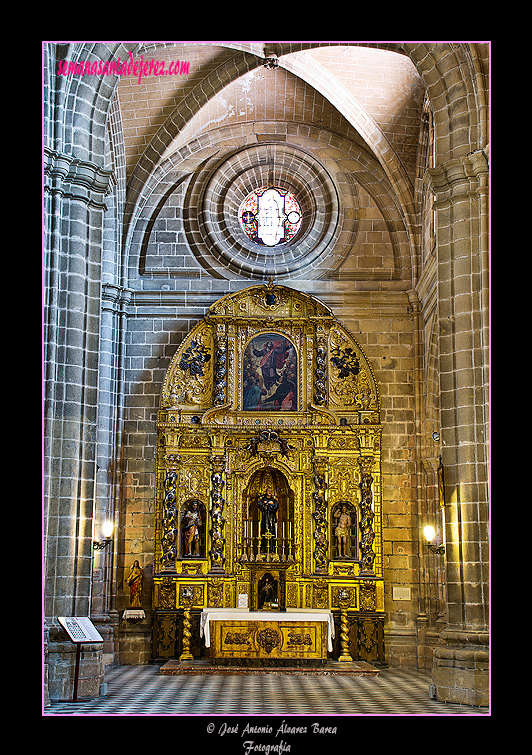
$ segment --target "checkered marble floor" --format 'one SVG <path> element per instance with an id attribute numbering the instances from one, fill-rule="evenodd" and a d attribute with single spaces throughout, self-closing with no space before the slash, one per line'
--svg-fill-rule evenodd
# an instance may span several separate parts
<path id="1" fill-rule="evenodd" d="M 54 703 L 43 711 L 44 715 L 208 715 L 212 716 L 299 715 L 317 714 L 326 716 L 351 715 L 481 715 L 489 713 L 489 709 L 437 702 L 429 697 L 430 672 L 408 669 L 384 669 L 374 677 L 330 675 L 272 674 L 242 675 L 234 674 L 179 676 L 162 676 L 158 666 L 122 666 L 108 669 L 106 676 L 108 687 L 107 695 L 88 702 L 69 703 Z"/>

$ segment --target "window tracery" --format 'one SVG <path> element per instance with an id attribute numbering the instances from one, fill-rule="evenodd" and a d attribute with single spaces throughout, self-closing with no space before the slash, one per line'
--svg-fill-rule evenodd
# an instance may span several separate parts
<path id="1" fill-rule="evenodd" d="M 301 225 L 302 219 L 302 213 L 300 205 L 294 195 L 285 190 L 277 188 L 267 188 L 252 192 L 243 203 L 240 210 L 240 217 L 243 229 L 248 237 L 254 242 L 271 247 L 290 241 L 297 233 Z"/>

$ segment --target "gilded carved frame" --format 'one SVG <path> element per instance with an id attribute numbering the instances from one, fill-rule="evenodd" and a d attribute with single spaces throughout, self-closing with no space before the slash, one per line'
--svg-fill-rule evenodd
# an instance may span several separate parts
<path id="1" fill-rule="evenodd" d="M 382 434 L 379 394 L 371 367 L 355 339 L 326 306 L 316 298 L 271 282 L 222 297 L 190 332 L 173 357 L 163 383 L 158 425 L 155 519 L 155 608 L 164 583 L 164 605 L 169 606 L 168 579 L 176 583 L 175 607 L 180 607 L 178 584 L 200 581 L 206 588 L 201 593 L 205 605 L 235 606 L 250 584 L 249 566 L 241 562 L 243 539 L 244 492 L 254 474 L 267 466 L 282 472 L 293 494 L 295 562 L 286 573 L 287 602 L 294 607 L 335 607 L 341 585 L 351 588 L 350 609 L 374 605 L 379 611 L 383 600 L 382 568 L 380 447 Z M 254 338 L 270 333 L 289 339 L 297 357 L 297 407 L 290 411 L 243 410 L 244 353 Z M 166 481 L 171 470 L 175 472 L 175 491 L 178 508 L 193 496 L 201 500 L 207 513 L 206 558 L 164 558 L 165 528 L 170 520 L 165 505 Z M 358 551 L 352 559 L 333 558 L 331 515 L 340 501 L 349 500 L 356 510 Z"/>

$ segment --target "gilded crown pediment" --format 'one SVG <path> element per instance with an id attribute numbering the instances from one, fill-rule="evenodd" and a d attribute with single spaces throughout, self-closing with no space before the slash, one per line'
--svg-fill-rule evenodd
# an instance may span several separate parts
<path id="1" fill-rule="evenodd" d="M 219 318 L 223 317 L 252 318 L 278 318 L 333 317 L 331 310 L 316 298 L 288 287 L 275 285 L 271 279 L 265 284 L 253 286 L 238 292 L 224 296 L 209 309 L 209 315 Z"/>

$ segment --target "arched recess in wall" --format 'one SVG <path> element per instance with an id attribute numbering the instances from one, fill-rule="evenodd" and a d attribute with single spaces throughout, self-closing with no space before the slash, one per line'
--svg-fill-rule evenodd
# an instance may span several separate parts
<path id="1" fill-rule="evenodd" d="M 72 154 L 75 158 L 103 164 L 105 145 L 105 133 L 108 118 L 116 88 L 120 80 L 120 75 L 112 73 L 104 76 L 56 76 L 59 87 L 63 94 L 63 102 L 61 110 L 61 119 L 57 122 L 53 148 Z M 83 44 L 75 43 L 66 46 L 59 54 L 64 54 L 64 59 L 76 64 L 95 63 L 102 61 L 129 60 L 129 52 L 134 57 L 139 43 L 99 43 Z"/>
<path id="2" fill-rule="evenodd" d="M 329 86 L 322 82 L 327 82 L 329 78 L 325 68 L 313 59 L 300 55 L 291 55 L 281 60 L 281 64 L 297 76 L 306 81 L 323 94 L 345 118 L 347 122 L 356 129 L 377 159 L 399 199 L 408 232 L 413 235 L 415 223 L 413 199 L 411 183 L 385 134 L 376 122 L 349 91 L 337 82 Z"/>
<path id="3" fill-rule="evenodd" d="M 187 240 L 200 262 L 209 269 L 218 263 L 231 272 L 262 278 L 272 275 L 302 275 L 311 267 L 322 267 L 327 257 L 333 252 L 343 221 L 343 208 L 334 182 L 324 166 L 310 154 L 287 145 L 261 143 L 234 153 L 218 164 L 210 174 L 204 177 L 194 176 L 189 184 L 185 204 L 184 227 Z M 266 248 L 248 238 L 242 229 L 239 216 L 239 206 L 252 191 L 274 186 L 292 192 L 301 206 L 303 220 L 301 231 L 287 244 Z"/>
<path id="4" fill-rule="evenodd" d="M 487 145 L 488 136 L 486 91 L 487 93 L 487 73 L 484 69 L 481 48 L 485 45 L 477 43 L 403 43 L 402 48 L 410 58 L 424 81 L 431 104 L 434 118 L 435 140 L 435 149 L 438 163 L 464 156 L 475 149 L 482 149 Z"/>
<path id="5" fill-rule="evenodd" d="M 438 161 L 462 155 L 472 144 L 485 147 L 487 106 L 485 92 L 485 76 L 482 46 L 474 44 L 451 44 L 403 43 L 393 46 L 373 44 L 367 46 L 391 49 L 408 55 L 423 78 L 434 109 Z M 119 77 L 55 77 L 59 117 L 55 112 L 53 128 L 49 128 L 47 147 L 82 160 L 104 165 L 106 124 Z M 167 135 L 166 124 L 148 146 L 129 181 L 127 201 L 123 217 L 123 250 L 127 259 L 131 233 L 148 200 L 146 189 L 153 177 L 161 175 L 161 160 L 166 159 L 168 143 L 161 140 Z M 190 94 L 196 105 L 191 112 L 189 98 L 176 112 L 172 121 L 175 127 L 173 134 L 219 90 L 252 68 L 262 65 L 262 59 L 257 56 L 257 49 L 245 43 L 237 54 L 238 58 L 225 65 L 223 71 L 213 74 L 218 83 L 208 77 L 202 102 L 195 101 L 199 93 L 195 90 Z M 79 63 L 91 60 L 127 59 L 129 52 L 135 57 L 139 48 L 136 43 L 104 43 L 82 44 L 65 45 L 64 56 Z M 306 45 L 279 45 L 279 53 L 299 51 Z M 470 107 L 472 100 L 478 104 L 476 109 Z M 313 85 L 319 88 L 317 80 Z M 396 190 L 397 197 L 402 191 Z"/>
<path id="6" fill-rule="evenodd" d="M 133 171 L 129 183 L 128 202 L 126 206 L 124 220 L 126 237 L 135 221 L 135 217 L 143 203 L 142 195 L 145 185 L 149 179 L 158 173 L 162 162 L 167 158 L 169 148 L 193 116 L 230 82 L 251 70 L 262 65 L 264 60 L 239 50 L 231 60 L 219 66 L 202 81 L 200 86 L 194 87 L 183 99 L 179 105 L 161 126 L 148 145 Z"/>
<path id="7" fill-rule="evenodd" d="M 143 207 L 130 237 L 129 260 L 130 282 L 138 276 L 195 276 L 203 269 L 220 278 L 238 275 L 263 278 L 267 274 L 315 278 L 393 280 L 411 274 L 412 251 L 400 206 L 380 165 L 356 144 L 335 137 L 335 148 L 329 145 L 330 134 L 322 131 L 306 151 L 296 146 L 299 134 L 297 124 L 289 124 L 284 144 L 248 144 L 236 127 L 232 149 L 219 144 L 228 138 L 227 129 L 210 131 L 194 141 L 193 151 L 176 151 L 162 164 L 157 179 L 149 180 L 143 192 Z M 291 188 L 300 199 L 308 218 L 293 243 L 268 251 L 247 239 L 238 222 L 238 202 L 248 193 L 272 178 L 284 188 Z M 389 256 L 370 268 L 360 241 L 357 254 L 353 256 L 360 232 L 368 229 L 367 201 L 372 203 L 387 239 Z M 328 156 L 326 165 L 313 156 L 325 146 Z M 186 271 L 175 260 L 183 260 L 183 254 L 189 254 Z M 174 232 L 173 238 L 168 234 L 171 226 Z M 366 209 L 361 206 L 363 196 Z"/>
<path id="8" fill-rule="evenodd" d="M 483 88 L 484 73 L 478 44 L 447 44 L 409 43 L 395 44 L 363 43 L 368 47 L 389 49 L 406 54 L 412 61 L 423 79 L 435 111 L 437 138 L 448 139 L 449 132 L 464 135 L 453 138 L 450 150 L 460 149 L 461 144 L 470 146 L 476 139 L 479 149 L 485 145 L 487 103 Z M 62 101 L 70 106 L 63 108 L 54 133 L 53 144 L 47 143 L 48 147 L 71 152 L 78 158 L 97 161 L 103 154 L 105 122 L 120 76 L 104 77 L 64 77 L 59 84 Z M 165 153 L 166 148 L 187 118 L 176 111 L 171 121 L 175 128 L 166 134 L 170 141 L 163 142 L 162 138 L 169 122 L 165 123 L 139 163 L 131 180 L 132 204 L 136 205 L 136 195 Z M 75 62 L 127 59 L 129 52 L 135 57 L 139 43 L 92 43 L 68 45 L 65 56 Z M 205 90 L 210 92 L 209 97 L 228 82 L 264 62 L 257 54 L 257 47 L 246 44 L 227 45 L 239 49 L 238 59 L 231 59 L 231 65 L 225 65 L 222 79 L 218 70 L 207 80 Z M 194 90 L 180 109 L 189 114 L 198 108 L 198 93 Z M 300 50 L 311 45 L 278 45 L 280 54 Z M 477 110 L 467 106 L 472 96 L 478 103 Z M 190 105 L 194 100 L 196 107 L 191 110 Z M 442 155 L 447 150 L 439 146 Z M 203 94 L 203 103 L 208 101 Z"/>
<path id="9" fill-rule="evenodd" d="M 191 91 L 161 127 L 135 168 L 129 182 L 125 221 L 124 237 L 127 249 L 147 199 L 146 187 L 163 174 L 172 142 L 204 105 L 225 87 L 261 64 L 263 59 L 257 57 L 257 48 L 246 43 L 228 45 L 238 50 L 234 59 L 227 61 L 202 82 L 202 86 Z M 371 118 L 366 124 L 362 108 L 348 98 L 348 104 L 341 105 L 339 92 L 328 91 L 321 67 L 310 63 L 306 70 L 294 71 L 319 91 L 348 118 L 363 137 L 378 160 L 393 189 L 394 200 L 398 205 L 411 245 L 411 258 L 408 267 L 412 269 L 414 281 L 417 276 L 417 229 L 412 210 L 412 191 L 384 135 Z M 379 47 L 407 55 L 417 68 L 427 87 L 431 100 L 440 93 L 443 78 L 455 71 L 457 66 L 460 71 L 470 70 L 471 80 L 452 83 L 453 100 L 438 100 L 442 124 L 449 113 L 455 110 L 454 93 L 462 101 L 476 91 L 474 80 L 480 81 L 478 59 L 470 45 L 430 45 L 405 43 L 391 45 L 371 44 L 367 47 Z M 300 51 L 314 45 L 277 45 L 281 65 L 289 69 L 296 64 L 292 55 L 290 63 L 282 54 Z M 455 121 L 460 131 L 464 129 L 465 112 Z M 460 141 L 458 135 L 453 141 Z"/>
<path id="10" fill-rule="evenodd" d="M 181 148 L 179 137 L 204 105 L 224 88 L 257 67 L 257 58 L 240 51 L 235 59 L 221 66 L 203 82 L 201 87 L 190 92 L 160 128 L 136 166 L 130 180 L 125 218 L 127 239 L 131 234 L 144 201 L 142 195 L 146 196 L 145 184 L 150 182 L 150 177 L 160 176 L 162 165 L 167 159 L 173 141 L 177 140 L 176 149 Z M 416 241 L 411 186 L 385 135 L 375 122 L 346 90 L 340 87 L 329 88 L 323 83 L 326 79 L 323 67 L 310 59 L 302 66 L 291 55 L 290 60 L 281 58 L 280 65 L 310 84 L 332 104 L 361 135 L 368 147 L 373 160 L 380 165 L 396 199 L 409 240 L 414 258 Z M 297 50 L 300 45 L 289 45 Z"/>

